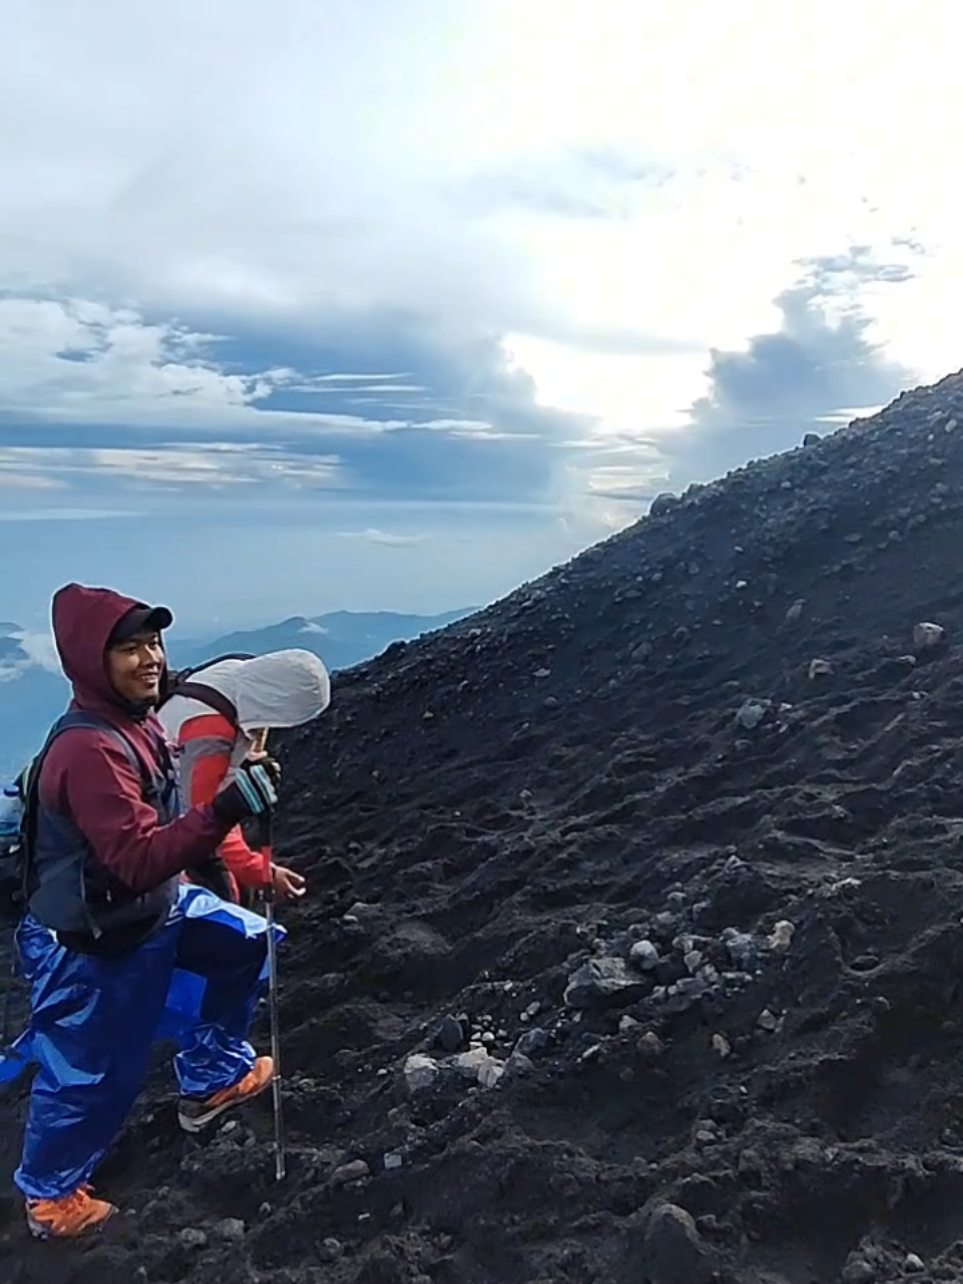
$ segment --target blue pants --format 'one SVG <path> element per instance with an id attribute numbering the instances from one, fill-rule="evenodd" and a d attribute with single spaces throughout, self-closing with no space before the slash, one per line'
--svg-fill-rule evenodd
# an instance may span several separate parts
<path id="1" fill-rule="evenodd" d="M 175 1038 L 179 1050 L 173 1062 L 181 1093 L 202 1098 L 240 1081 L 254 1066 L 255 1053 L 247 1039 L 254 1008 L 266 971 L 266 920 L 186 883 L 165 926 L 144 944 L 118 959 L 102 958 L 70 952 L 58 944 L 52 933 L 29 916 L 19 926 L 17 938 L 23 974 L 31 989 L 31 1026 L 19 1042 L 18 1055 L 40 1067 L 33 1083 L 21 1163 L 13 1179 L 27 1198 L 55 1198 L 71 1193 L 91 1178 L 122 1126 L 146 1078 L 153 1042 L 159 1038 Z"/>

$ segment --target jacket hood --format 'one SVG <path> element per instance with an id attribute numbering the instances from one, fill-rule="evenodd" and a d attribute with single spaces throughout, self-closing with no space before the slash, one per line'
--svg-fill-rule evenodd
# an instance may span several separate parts
<path id="1" fill-rule="evenodd" d="M 191 680 L 215 689 L 231 701 L 237 711 L 239 728 L 246 733 L 259 728 L 281 729 L 303 725 L 320 715 L 330 702 L 330 678 L 323 663 L 314 653 L 300 649 L 290 649 L 270 653 L 247 660 L 225 660 L 202 670 Z"/>
<path id="2" fill-rule="evenodd" d="M 72 685 L 77 702 L 84 707 L 105 706 L 131 714 L 130 706 L 116 692 L 109 680 L 105 660 L 105 652 L 112 630 L 124 615 L 134 607 L 143 608 L 146 604 L 106 588 L 87 587 L 72 582 L 58 590 L 52 599 L 52 622 L 54 639 L 64 672 Z"/>

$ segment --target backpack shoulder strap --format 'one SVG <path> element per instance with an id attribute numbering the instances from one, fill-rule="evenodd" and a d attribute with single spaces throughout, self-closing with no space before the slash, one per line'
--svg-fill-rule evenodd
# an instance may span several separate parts
<path id="1" fill-rule="evenodd" d="M 39 781 L 42 767 L 47 754 L 60 735 L 71 729 L 93 729 L 106 732 L 122 746 L 130 762 L 142 780 L 145 790 L 151 786 L 151 777 L 140 755 L 126 735 L 106 719 L 84 710 L 69 710 L 53 723 L 40 750 L 20 777 L 23 805 L 20 828 L 20 843 L 22 866 L 22 891 L 25 903 L 29 896 L 29 883 L 33 852 L 36 838 L 37 809 L 39 797 Z"/>
<path id="2" fill-rule="evenodd" d="M 122 747 L 129 761 L 142 779 L 147 780 L 151 778 L 148 768 L 130 740 L 121 730 L 106 719 L 82 710 L 75 710 L 64 714 L 52 727 L 41 753 L 44 754 L 56 738 L 65 731 L 76 728 L 97 730 L 106 732 Z"/>
<path id="3" fill-rule="evenodd" d="M 233 726 L 237 727 L 237 712 L 233 704 L 226 696 L 203 683 L 192 681 L 196 675 L 217 664 L 227 660 L 248 660 L 256 658 L 254 653 L 240 652 L 232 652 L 218 655 L 212 658 L 177 671 L 168 671 L 161 695 L 155 706 L 158 710 L 175 695 L 183 695 L 206 704 L 227 719 Z"/>
<path id="4" fill-rule="evenodd" d="M 230 652 L 221 654 L 179 671 L 174 675 L 176 684 L 188 680 L 197 674 L 226 660 L 250 660 L 256 658 L 254 653 L 240 652 Z"/>
<path id="5" fill-rule="evenodd" d="M 170 690 L 170 696 L 178 695 L 197 700 L 211 708 L 223 716 L 233 727 L 237 727 L 238 717 L 236 708 L 226 695 L 205 684 L 191 681 L 179 682 Z"/>

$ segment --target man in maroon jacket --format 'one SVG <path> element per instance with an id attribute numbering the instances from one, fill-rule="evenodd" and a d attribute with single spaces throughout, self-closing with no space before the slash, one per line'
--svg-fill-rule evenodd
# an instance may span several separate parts
<path id="1" fill-rule="evenodd" d="M 174 767 L 162 730 L 153 712 L 166 662 L 160 633 L 172 623 L 171 614 L 108 590 L 70 584 L 53 599 L 53 629 L 62 665 L 74 689 L 69 711 L 54 725 L 32 773 L 28 793 L 27 912 L 16 933 L 22 969 L 31 987 L 30 1053 L 40 1066 L 32 1087 L 22 1159 L 14 1179 L 26 1198 L 28 1227 L 36 1237 L 73 1237 L 98 1228 L 116 1209 L 91 1195 L 90 1176 L 113 1141 L 144 1082 L 152 1044 L 176 993 L 186 1017 L 174 1031 L 181 1047 L 174 1063 L 181 1090 L 179 1121 L 184 1130 L 197 1132 L 225 1110 L 251 1099 L 272 1083 L 272 1058 L 256 1056 L 246 1038 L 265 966 L 264 919 L 218 900 L 212 893 L 183 880 L 183 871 L 209 865 L 226 834 L 242 819 L 270 811 L 276 802 L 277 767 L 270 760 L 247 763 L 211 803 L 180 812 Z"/>

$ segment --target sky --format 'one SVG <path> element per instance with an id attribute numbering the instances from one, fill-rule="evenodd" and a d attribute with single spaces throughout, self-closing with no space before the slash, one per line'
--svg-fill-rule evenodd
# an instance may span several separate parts
<path id="1" fill-rule="evenodd" d="M 963 281 L 963 235 L 945 132 L 963 107 L 951 4 L 811 0 L 793 7 L 757 0 L 648 6 L 633 0 L 279 0 L 269 9 L 256 1 L 0 0 L 4 50 L 0 118 L 0 618 L 42 627 L 54 588 L 72 578 L 170 604 L 182 629 L 195 633 L 344 608 L 438 611 L 486 603 L 638 518 L 659 491 L 680 490 L 883 406 L 901 391 L 959 368 L 954 316 Z"/>

